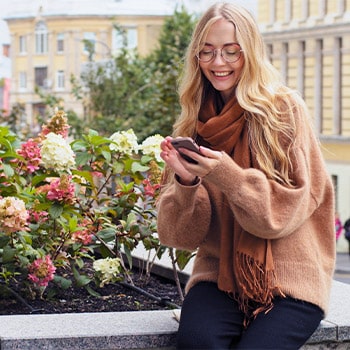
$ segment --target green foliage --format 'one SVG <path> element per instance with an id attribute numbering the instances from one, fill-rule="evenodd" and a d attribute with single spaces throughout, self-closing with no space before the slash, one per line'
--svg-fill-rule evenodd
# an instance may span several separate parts
<path id="1" fill-rule="evenodd" d="M 183 6 L 180 11 L 176 10 L 173 16 L 167 19 L 164 24 L 159 39 L 159 47 L 155 49 L 153 53 L 148 58 L 149 60 L 155 62 L 163 68 L 172 63 L 178 64 L 181 62 L 190 40 L 194 26 L 195 20 L 189 13 L 188 14 Z"/>

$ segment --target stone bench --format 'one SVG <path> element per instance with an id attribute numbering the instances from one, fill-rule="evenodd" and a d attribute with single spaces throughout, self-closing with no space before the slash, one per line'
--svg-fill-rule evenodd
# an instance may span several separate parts
<path id="1" fill-rule="evenodd" d="M 178 326 L 172 310 L 158 311 L 111 312 L 103 313 L 56 314 L 32 315 L 0 316 L 0 350 L 59 350 L 87 350 L 128 349 L 174 349 L 176 333 Z M 334 281 L 329 314 L 303 348 L 303 350 L 316 349 L 350 349 L 350 285 Z"/>

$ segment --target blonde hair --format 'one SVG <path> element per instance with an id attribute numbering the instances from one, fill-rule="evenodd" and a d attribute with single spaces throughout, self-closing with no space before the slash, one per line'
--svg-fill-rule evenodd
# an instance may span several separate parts
<path id="1" fill-rule="evenodd" d="M 236 88 L 236 95 L 238 102 L 246 111 L 246 117 L 248 125 L 250 145 L 260 169 L 265 173 L 267 177 L 293 187 L 293 182 L 290 177 L 292 167 L 290 151 L 295 137 L 296 128 L 293 116 L 295 109 L 302 108 L 305 113 L 306 109 L 301 98 L 297 94 L 282 83 L 280 75 L 268 60 L 265 49 L 265 45 L 257 25 L 251 14 L 243 8 L 233 4 L 223 3 L 217 3 L 209 8 L 203 15 L 197 24 L 192 36 L 191 42 L 186 53 L 183 73 L 180 80 L 179 94 L 182 111 L 174 126 L 174 136 L 190 136 L 195 138 L 198 115 L 206 89 L 212 88 L 205 76 L 201 72 L 196 54 L 201 50 L 205 38 L 213 23 L 221 19 L 225 19 L 233 24 L 235 28 L 236 38 L 243 51 L 244 59 L 241 76 Z"/>

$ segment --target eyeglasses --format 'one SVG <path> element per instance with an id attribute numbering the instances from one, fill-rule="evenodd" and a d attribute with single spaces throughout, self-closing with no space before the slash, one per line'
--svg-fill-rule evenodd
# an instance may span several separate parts
<path id="1" fill-rule="evenodd" d="M 222 47 L 224 48 L 218 49 L 205 48 L 199 52 L 196 56 L 200 61 L 204 62 L 208 62 L 215 58 L 217 54 L 219 52 L 220 52 L 220 56 L 227 62 L 229 63 L 233 63 L 239 60 L 241 56 L 241 52 L 244 52 L 241 49 L 240 45 L 236 43 Z"/>

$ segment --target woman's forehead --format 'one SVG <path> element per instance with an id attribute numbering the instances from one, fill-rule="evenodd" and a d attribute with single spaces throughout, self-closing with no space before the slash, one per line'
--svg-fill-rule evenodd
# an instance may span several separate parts
<path id="1" fill-rule="evenodd" d="M 235 27 L 233 23 L 225 19 L 219 19 L 211 25 L 206 34 L 203 38 L 203 43 L 210 44 L 212 44 L 211 45 L 220 43 L 225 44 L 231 42 L 236 42 L 236 34 Z"/>

